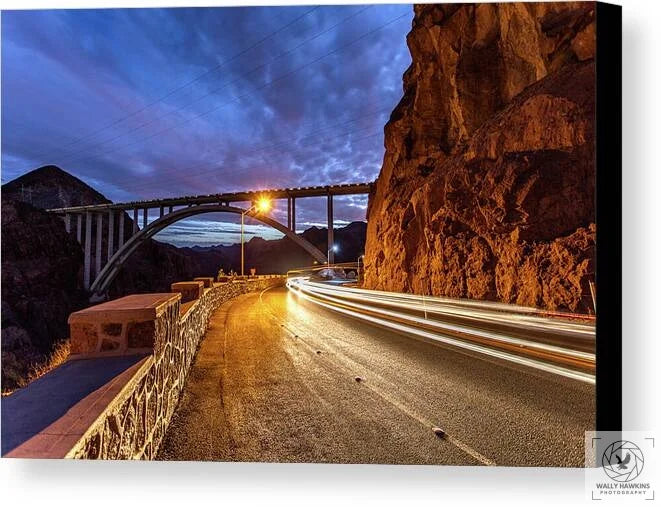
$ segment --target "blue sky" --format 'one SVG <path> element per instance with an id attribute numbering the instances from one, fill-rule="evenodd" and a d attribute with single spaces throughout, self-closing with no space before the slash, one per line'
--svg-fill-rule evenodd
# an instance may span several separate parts
<path id="1" fill-rule="evenodd" d="M 6 182 L 41 165 L 54 164 L 74 174 L 114 201 L 256 189 L 374 180 L 383 159 L 383 126 L 402 94 L 401 76 L 411 62 L 405 40 L 413 17 L 411 5 L 353 5 L 313 7 L 210 8 L 2 11 L 2 182 Z M 160 234 L 158 238 L 179 245 L 230 243 L 237 240 L 236 218 L 230 215 L 206 216 L 181 222 Z M 296 204 L 299 231 L 313 224 L 325 225 L 324 199 L 304 199 Z M 366 198 L 344 198 L 336 200 L 335 215 L 339 222 L 365 219 Z M 267 238 L 280 236 L 267 228 L 251 225 L 250 232 Z M 275 208 L 272 213 L 282 220 L 287 210 Z"/>

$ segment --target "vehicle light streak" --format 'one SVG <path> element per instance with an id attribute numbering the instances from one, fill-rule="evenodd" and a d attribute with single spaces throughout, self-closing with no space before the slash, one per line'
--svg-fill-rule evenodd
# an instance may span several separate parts
<path id="1" fill-rule="evenodd" d="M 595 353 L 505 335 L 501 333 L 467 326 L 427 319 L 398 311 L 368 305 L 372 302 L 397 309 L 419 311 L 414 298 L 405 297 L 399 298 L 400 294 L 382 293 L 373 295 L 370 291 L 312 282 L 303 276 L 288 279 L 287 285 L 292 292 L 308 301 L 334 311 L 409 335 L 446 344 L 459 348 L 581 381 L 594 384 Z M 579 338 L 589 337 L 594 338 L 594 329 L 589 333 L 591 325 L 576 323 L 572 326 L 545 318 L 536 317 L 542 322 L 530 322 L 533 328 Z M 526 323 L 520 322 L 517 315 L 501 315 L 497 318 L 482 312 L 469 312 L 471 319 L 479 320 L 483 317 L 492 322 L 523 328 Z M 446 313 L 436 307 L 435 314 Z M 467 309 L 463 309 L 461 315 L 465 315 Z M 502 304 L 498 304 L 501 313 Z"/>
<path id="2" fill-rule="evenodd" d="M 595 333 L 593 324 L 567 322 L 541 317 L 537 317 L 526 315 L 506 314 L 501 310 L 488 312 L 484 310 L 480 311 L 463 308 L 453 308 L 446 303 L 440 303 L 436 300 L 427 297 L 424 302 L 424 313 L 431 314 L 456 316 L 486 322 L 505 324 L 509 327 L 516 327 L 529 331 L 548 331 L 586 340 L 593 341 Z M 370 294 L 374 291 L 359 289 L 354 289 L 337 286 L 333 286 L 297 279 L 293 279 L 289 281 L 316 293 L 322 293 L 363 302 L 367 301 L 404 310 L 423 312 L 423 303 L 420 296 L 399 298 L 399 295 L 388 294 L 387 296 Z"/>
<path id="3" fill-rule="evenodd" d="M 513 338 L 473 328 L 434 321 L 397 312 L 390 311 L 349 302 L 345 302 L 340 299 L 328 296 L 320 295 L 320 291 L 308 289 L 304 283 L 299 289 L 306 293 L 318 296 L 330 302 L 334 302 L 346 305 L 356 309 L 377 313 L 387 317 L 392 317 L 404 320 L 408 320 L 417 324 L 436 328 L 440 330 L 471 334 L 477 336 L 516 345 L 520 347 L 536 348 L 541 350 L 577 358 L 587 361 L 594 361 L 594 354 L 583 352 L 542 343 L 536 343 L 521 339 Z"/>

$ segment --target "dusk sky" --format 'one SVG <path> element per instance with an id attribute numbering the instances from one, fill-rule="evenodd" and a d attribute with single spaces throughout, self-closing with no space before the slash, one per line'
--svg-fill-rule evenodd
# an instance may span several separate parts
<path id="1" fill-rule="evenodd" d="M 371 181 L 377 177 L 383 158 L 383 127 L 402 94 L 402 74 L 411 62 L 405 39 L 413 16 L 412 5 L 352 6 L 319 7 L 202 8 L 32 11 L 2 11 L 2 183 L 40 166 L 52 163 L 82 179 L 115 202 L 170 196 L 206 194 L 229 191 Z M 166 229 L 156 239 L 180 245 L 207 245 L 239 241 L 235 215 L 201 215 Z M 297 200 L 298 231 L 315 224 L 325 227 L 325 200 L 320 198 Z M 338 222 L 365 219 L 366 198 L 336 198 L 335 215 Z M 281 234 L 256 224 L 249 227 L 250 232 L 270 239 Z M 286 205 L 283 201 L 271 214 L 286 223 Z"/>

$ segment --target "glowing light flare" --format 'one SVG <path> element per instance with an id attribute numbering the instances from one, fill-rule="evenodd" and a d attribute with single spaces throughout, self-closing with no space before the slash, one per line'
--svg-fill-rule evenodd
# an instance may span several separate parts
<path id="1" fill-rule="evenodd" d="M 256 211 L 260 213 L 264 213 L 268 212 L 271 208 L 272 204 L 271 200 L 267 197 L 265 196 L 261 196 L 263 197 L 259 197 L 255 203 L 255 207 Z"/>

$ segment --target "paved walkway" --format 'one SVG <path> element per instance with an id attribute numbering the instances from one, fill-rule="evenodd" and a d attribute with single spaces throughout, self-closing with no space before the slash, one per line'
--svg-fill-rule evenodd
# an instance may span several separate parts
<path id="1" fill-rule="evenodd" d="M 68 410 L 81 400 L 139 361 L 145 355 L 73 360 L 67 362 L 21 389 L 1 398 L 1 451 L 3 456 L 62 417 Z"/>

